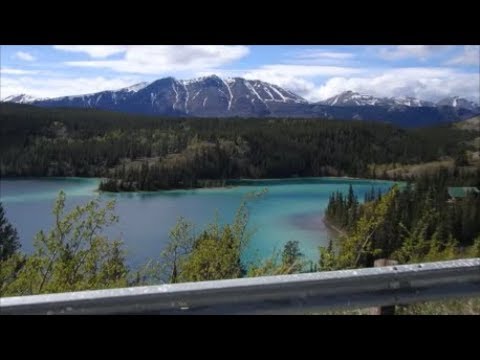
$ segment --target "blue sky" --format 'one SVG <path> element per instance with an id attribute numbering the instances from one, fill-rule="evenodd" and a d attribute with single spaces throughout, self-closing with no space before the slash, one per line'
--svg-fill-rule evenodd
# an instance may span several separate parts
<path id="1" fill-rule="evenodd" d="M 175 46 L 62 45 L 56 46 L 2 46 L 0 56 L 0 98 L 22 93 L 38 97 L 51 97 L 89 93 L 122 88 L 144 81 L 151 81 L 168 76 L 185 79 L 214 74 L 225 77 L 237 76 L 271 82 L 295 92 L 311 101 L 322 100 L 347 90 L 351 90 L 376 96 L 413 96 L 422 99 L 435 101 L 447 96 L 458 95 L 478 103 L 480 95 L 479 46 L 434 46 L 426 45 L 374 46 L 221 46 L 217 45 Z"/>

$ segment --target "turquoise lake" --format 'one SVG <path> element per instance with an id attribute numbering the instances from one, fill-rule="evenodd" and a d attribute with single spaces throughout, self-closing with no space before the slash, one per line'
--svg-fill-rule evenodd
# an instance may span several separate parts
<path id="1" fill-rule="evenodd" d="M 243 255 L 247 262 L 266 258 L 276 250 L 280 250 L 288 240 L 298 240 L 306 258 L 314 261 L 318 261 L 318 247 L 327 243 L 330 236 L 322 220 L 331 193 L 337 191 L 347 193 L 350 183 L 361 202 L 365 193 L 373 187 L 384 192 L 395 183 L 387 181 L 361 180 L 342 178 L 304 178 L 280 180 L 249 180 L 232 182 L 233 186 L 222 188 L 110 194 L 96 192 L 100 179 L 68 178 L 30 178 L 28 179 L 1 179 L 0 184 L 0 198 L 4 206 L 7 218 L 17 229 L 22 245 L 22 250 L 28 253 L 32 251 L 34 235 L 41 229 L 48 230 L 53 223 L 52 207 L 58 192 L 63 189 L 67 197 L 67 210 L 98 196 L 102 199 L 116 199 L 116 213 L 120 219 L 119 223 L 107 229 L 104 233 L 110 237 L 123 240 L 127 254 L 128 263 L 133 266 L 143 263 L 148 259 L 157 257 L 168 241 L 168 234 L 178 218 L 182 216 L 196 224 L 198 233 L 206 224 L 212 221 L 217 211 L 222 222 L 227 222 L 233 219 L 235 212 L 245 195 L 253 191 L 267 190 L 265 195 L 249 202 L 250 216 L 249 228 L 256 229 L 247 249 Z"/>

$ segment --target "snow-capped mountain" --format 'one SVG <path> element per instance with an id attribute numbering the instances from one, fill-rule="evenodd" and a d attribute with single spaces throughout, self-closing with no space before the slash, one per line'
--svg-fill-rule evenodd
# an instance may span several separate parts
<path id="1" fill-rule="evenodd" d="M 319 104 L 334 106 L 402 106 L 415 107 L 436 106 L 431 102 L 425 101 L 412 97 L 392 97 L 390 98 L 386 97 L 380 98 L 365 94 L 361 94 L 353 91 L 346 91 L 323 101 L 319 102 Z"/>
<path id="2" fill-rule="evenodd" d="M 432 102 L 421 100 L 417 98 L 405 96 L 406 97 L 389 98 L 388 100 L 393 102 L 396 105 L 412 107 L 433 107 L 436 105 Z"/>
<path id="3" fill-rule="evenodd" d="M 23 94 L 19 94 L 17 95 L 12 95 L 7 97 L 2 100 L 2 102 L 9 102 L 22 104 L 26 104 L 31 103 L 36 100 L 38 99 L 34 97 L 29 95 Z"/>
<path id="4" fill-rule="evenodd" d="M 257 80 L 247 80 L 239 77 L 223 79 L 213 75 L 190 80 L 178 80 L 172 77 L 163 78 L 149 83 L 141 83 L 117 90 L 112 90 L 89 94 L 46 99 L 33 99 L 27 95 L 11 96 L 3 101 L 35 105 L 45 107 L 67 107 L 90 108 L 132 113 L 180 117 L 184 116 L 201 117 L 263 117 L 267 116 L 278 117 L 308 117 L 384 121 L 406 127 L 431 125 L 436 123 L 460 120 L 480 114 L 480 106 L 459 97 L 445 99 L 436 104 L 410 97 L 388 98 L 380 98 L 351 91 L 346 91 L 322 102 L 311 103 L 292 92 L 272 84 Z"/>
<path id="5" fill-rule="evenodd" d="M 96 93 L 70 96 L 66 96 L 55 98 L 37 100 L 30 103 L 34 105 L 54 107 L 70 107 L 93 108 L 116 110 L 116 107 L 129 99 L 134 94 L 146 87 L 149 83 L 143 82 L 128 87 L 117 90 L 109 90 Z"/>
<path id="6" fill-rule="evenodd" d="M 388 105 L 388 99 L 384 98 L 377 98 L 370 95 L 357 93 L 352 91 L 346 91 L 318 103 L 331 106 L 368 106 L 366 105 L 375 106 L 379 106 Z"/>
<path id="7" fill-rule="evenodd" d="M 289 91 L 275 85 L 255 80 L 247 80 L 240 78 L 232 78 L 224 79 L 214 75 L 190 80 L 178 80 L 172 77 L 163 78 L 150 83 L 143 83 L 115 91 L 105 91 L 92 94 L 55 98 L 34 102 L 34 105 L 53 107 L 65 106 L 70 107 L 95 108 L 127 112 L 176 116 L 188 115 L 193 116 L 261 116 L 270 114 L 272 110 L 285 105 L 306 105 L 307 101 L 301 97 Z"/>
<path id="8" fill-rule="evenodd" d="M 359 120 L 383 120 L 404 127 L 410 127 L 427 126 L 442 122 L 450 122 L 465 119 L 480 113 L 480 106 L 459 97 L 454 97 L 443 100 L 437 104 L 412 97 L 386 97 L 380 98 L 351 91 L 346 91 L 323 101 L 318 102 L 314 108 L 316 114 L 330 118 L 352 119 Z"/>
<path id="9" fill-rule="evenodd" d="M 123 91 L 131 93 L 133 93 L 137 92 L 145 87 L 149 85 L 149 83 L 147 82 L 141 82 L 131 86 L 121 89 L 118 91 Z"/>
<path id="10" fill-rule="evenodd" d="M 441 100 L 437 102 L 436 106 L 450 106 L 456 108 L 461 108 L 471 110 L 477 109 L 479 105 L 473 102 L 457 96 L 453 96 L 455 97 L 448 97 Z"/>

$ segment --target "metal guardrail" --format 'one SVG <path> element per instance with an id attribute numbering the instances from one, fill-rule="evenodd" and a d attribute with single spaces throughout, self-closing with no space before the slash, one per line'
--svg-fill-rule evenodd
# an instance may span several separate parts
<path id="1" fill-rule="evenodd" d="M 388 306 L 456 297 L 480 295 L 480 258 L 471 259 L 348 270 L 239 279 L 161 285 L 40 295 L 0 298 L 0 314 L 257 314 L 306 314 L 338 308 L 355 307 Z"/>

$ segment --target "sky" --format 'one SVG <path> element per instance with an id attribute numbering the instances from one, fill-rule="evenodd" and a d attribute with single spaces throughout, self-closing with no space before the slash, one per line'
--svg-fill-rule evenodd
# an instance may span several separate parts
<path id="1" fill-rule="evenodd" d="M 215 74 L 222 77 L 241 77 L 261 80 L 275 84 L 297 93 L 310 101 L 320 101 L 349 90 L 380 97 L 412 96 L 423 100 L 436 101 L 448 96 L 459 96 L 480 103 L 480 46 L 420 45 L 331 46 L 255 45 L 153 45 L 58 45 L 12 46 L 0 45 L 0 98 L 22 93 L 41 98 L 92 93 L 105 90 L 115 90 L 141 82 L 149 82 L 163 77 L 172 76 L 178 79 L 188 79 Z"/>

